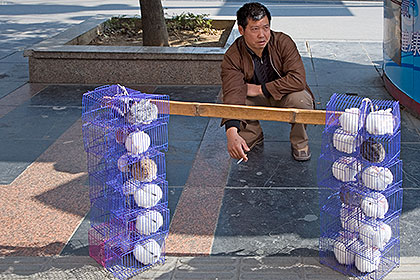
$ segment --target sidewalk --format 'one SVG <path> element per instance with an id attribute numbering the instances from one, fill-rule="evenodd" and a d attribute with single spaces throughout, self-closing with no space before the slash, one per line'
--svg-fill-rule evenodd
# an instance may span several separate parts
<path id="1" fill-rule="evenodd" d="M 273 279 L 298 280 L 320 279 L 331 280 L 339 280 L 352 279 L 320 265 L 317 258 L 306 257 L 182 257 L 168 257 L 165 265 L 156 267 L 132 278 L 134 280 L 141 280 L 154 279 L 158 280 L 181 279 L 195 279 L 199 280 L 216 279 L 220 280 L 229 279 L 269 280 Z M 0 275 L 0 279 L 64 279 L 115 279 L 111 273 L 99 266 L 89 257 L 10 257 L 0 264 L 0 269 L 7 268 L 5 272 Z M 385 280 L 411 280 L 418 279 L 419 258 L 403 258 L 401 267 L 390 273 Z"/>
<path id="2" fill-rule="evenodd" d="M 226 152 L 224 131 L 218 119 L 171 116 L 169 124 L 169 150 L 166 154 L 167 174 L 171 220 L 170 234 L 167 240 L 167 263 L 137 276 L 132 279 L 350 279 L 320 264 L 318 260 L 319 211 L 316 175 L 323 126 L 309 126 L 308 131 L 313 157 L 310 162 L 296 163 L 290 154 L 289 123 L 262 122 L 265 135 L 264 147 L 249 154 L 250 162 L 238 164 L 230 160 Z M 86 159 L 81 136 L 81 95 L 98 85 L 67 85 L 27 84 L 27 61 L 20 56 L 24 47 L 97 13 L 133 15 L 138 12 L 138 1 L 120 1 L 110 4 L 92 0 L 81 4 L 62 1 L 28 1 L 0 5 L 1 22 L 0 43 L 0 217 L 0 279 L 113 279 L 112 275 L 88 257 L 87 237 L 89 204 Z M 390 99 L 381 81 L 382 41 L 382 2 L 366 1 L 354 2 L 322 1 L 291 2 L 283 1 L 268 1 L 267 5 L 273 14 L 272 27 L 290 34 L 295 40 L 305 64 L 308 82 L 316 97 L 318 109 L 323 109 L 334 92 L 350 92 L 371 98 Z M 420 279 L 420 238 L 418 221 L 420 217 L 420 162 L 420 121 L 401 108 L 402 127 L 401 158 L 404 164 L 404 203 L 400 222 L 401 234 L 401 266 L 384 279 Z M 166 93 L 173 100 L 207 102 L 216 102 L 221 86 L 151 85 L 125 85 L 149 93 Z M 242 3 L 227 1 L 163 1 L 167 13 L 187 10 L 197 13 L 210 13 L 212 17 L 234 18 L 235 11 Z"/>

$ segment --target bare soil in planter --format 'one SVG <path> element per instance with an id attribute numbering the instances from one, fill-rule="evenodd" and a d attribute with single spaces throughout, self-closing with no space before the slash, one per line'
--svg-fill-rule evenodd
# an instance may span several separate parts
<path id="1" fill-rule="evenodd" d="M 103 31 L 99 32 L 98 36 L 91 41 L 89 45 L 122 46 L 143 46 L 141 19 L 137 18 L 113 18 L 105 24 Z M 227 27 L 225 28 L 210 28 L 191 30 L 181 30 L 183 29 L 174 30 L 168 28 L 169 38 L 169 43 L 170 47 L 186 47 L 190 46 L 199 47 L 223 47 L 226 42 L 232 28 Z M 168 23 L 171 20 L 167 20 Z"/>

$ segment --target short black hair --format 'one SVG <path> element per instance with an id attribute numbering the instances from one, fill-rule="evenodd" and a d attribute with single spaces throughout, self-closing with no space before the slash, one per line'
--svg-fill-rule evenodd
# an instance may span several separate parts
<path id="1" fill-rule="evenodd" d="M 256 21 L 260 20 L 266 16 L 271 23 L 271 15 L 269 11 L 265 6 L 260 3 L 256 2 L 245 3 L 236 13 L 237 17 L 237 24 L 245 29 L 248 23 L 248 19 L 252 19 L 252 20 Z"/>

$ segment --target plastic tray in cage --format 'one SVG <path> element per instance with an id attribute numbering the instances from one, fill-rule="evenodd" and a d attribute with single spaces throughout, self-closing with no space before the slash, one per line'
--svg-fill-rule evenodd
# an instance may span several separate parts
<path id="1" fill-rule="evenodd" d="M 351 134 L 346 132 L 340 128 L 330 127 L 325 129 L 322 135 L 322 142 L 321 155 L 332 157 L 336 157 L 349 156 L 357 158 L 360 160 L 380 165 L 384 165 L 391 161 L 399 158 L 400 154 L 400 150 L 401 134 L 399 130 L 391 135 L 383 135 L 377 136 L 362 134 Z"/>
<path id="2" fill-rule="evenodd" d="M 326 109 L 326 123 L 325 130 L 335 129 L 340 127 L 345 131 L 352 134 L 360 133 L 360 130 L 364 129 L 367 134 L 376 136 L 381 135 L 391 135 L 396 133 L 400 128 L 400 113 L 398 101 L 368 99 L 361 97 L 334 93 L 327 104 Z"/>
<path id="3" fill-rule="evenodd" d="M 112 248 L 113 258 L 106 262 L 105 266 L 113 275 L 119 279 L 125 279 L 129 278 L 158 264 L 163 264 L 165 261 L 165 242 L 168 232 L 161 232 L 163 233 L 156 234 L 144 239 L 137 239 L 118 237 L 115 240 L 120 243 L 120 246 L 116 248 Z"/>
<path id="4" fill-rule="evenodd" d="M 108 248 L 113 247 L 112 242 L 114 239 L 111 238 L 109 228 L 109 223 L 103 223 L 90 228 L 88 232 L 89 254 L 96 262 L 105 267 L 106 264 L 114 255 L 109 252 Z M 114 246 L 119 245 L 114 242 Z"/>
<path id="5" fill-rule="evenodd" d="M 146 209 L 139 209 L 135 210 L 127 209 L 123 209 L 112 212 L 115 217 L 119 222 L 117 223 L 124 225 L 124 232 L 130 233 L 133 238 L 140 239 L 145 238 L 148 236 L 161 232 L 165 232 L 169 230 L 169 210 L 166 205 L 160 205 Z"/>
<path id="6" fill-rule="evenodd" d="M 101 125 L 110 121 L 116 122 L 117 127 L 148 124 L 161 121 L 166 122 L 169 120 L 169 97 L 166 95 L 150 94 L 146 94 L 118 85 L 111 85 L 98 88 L 83 95 L 82 104 L 82 119 L 84 123 L 89 122 Z"/>
<path id="7" fill-rule="evenodd" d="M 376 248 L 364 245 L 359 239 L 354 237 L 354 235 L 341 232 L 334 232 L 332 231 L 321 236 L 319 245 L 320 255 L 320 262 L 343 274 L 365 280 L 378 280 L 382 279 L 392 270 L 399 265 L 400 251 L 400 244 L 398 239 L 392 239 L 383 251 Z"/>
<path id="8" fill-rule="evenodd" d="M 340 189 L 342 185 L 354 185 L 367 192 L 370 190 L 381 191 L 399 184 L 402 182 L 402 160 L 396 160 L 382 164 L 377 164 L 358 159 L 353 157 L 345 156 L 331 156 L 324 155 L 319 158 L 318 163 L 318 170 L 317 174 L 318 178 L 318 185 L 330 188 L 334 190 Z"/>

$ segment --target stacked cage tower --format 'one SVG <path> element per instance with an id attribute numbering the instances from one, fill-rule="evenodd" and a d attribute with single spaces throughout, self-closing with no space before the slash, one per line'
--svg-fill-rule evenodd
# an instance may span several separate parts
<path id="1" fill-rule="evenodd" d="M 400 250 L 399 218 L 402 206 L 402 163 L 400 159 L 400 114 L 398 101 L 372 100 L 352 95 L 334 94 L 327 105 L 326 124 L 323 132 L 321 153 L 318 163 L 318 182 L 320 194 L 320 225 L 321 231 L 319 247 L 320 251 L 320 262 L 342 273 L 363 279 L 381 280 L 399 264 Z"/>
<path id="2" fill-rule="evenodd" d="M 165 262 L 165 240 L 169 229 L 168 184 L 166 180 L 165 156 L 163 152 L 168 150 L 168 142 L 169 96 L 146 94 L 117 85 L 99 87 L 84 94 L 82 102 L 83 110 L 82 116 L 84 145 L 87 155 L 91 208 L 90 212 L 89 249 L 90 256 L 120 279 L 126 279 L 157 264 Z"/>

